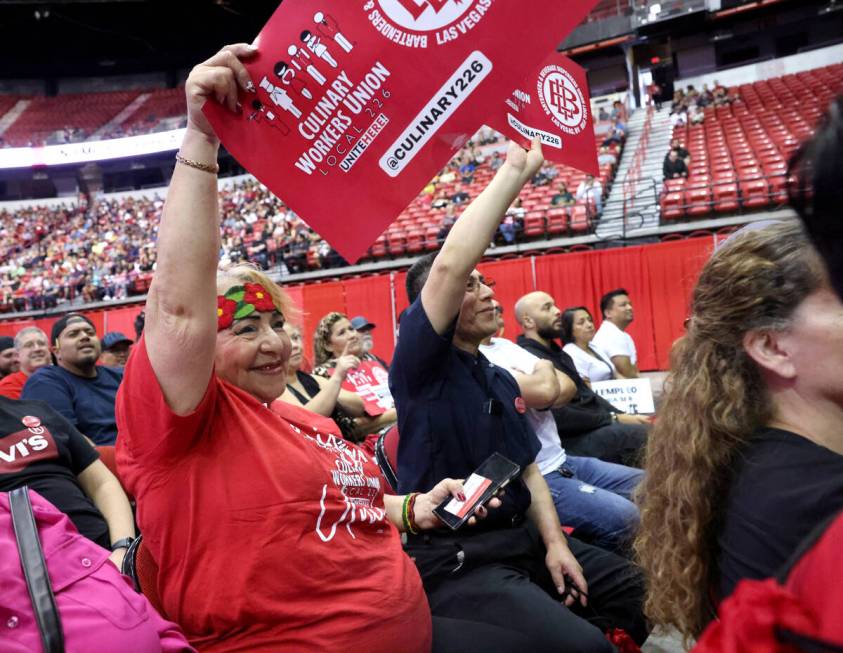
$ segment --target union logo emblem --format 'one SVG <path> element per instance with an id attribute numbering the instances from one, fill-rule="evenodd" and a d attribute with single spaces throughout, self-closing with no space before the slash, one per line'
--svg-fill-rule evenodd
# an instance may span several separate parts
<path id="1" fill-rule="evenodd" d="M 431 45 L 442 45 L 454 41 L 475 28 L 490 9 L 493 0 L 368 0 L 364 5 L 368 20 L 384 37 L 393 42 L 406 47 L 423 49 Z"/>
<path id="2" fill-rule="evenodd" d="M 587 123 L 588 109 L 583 92 L 568 71 L 558 65 L 548 65 L 542 69 L 538 77 L 537 88 L 539 99 L 544 110 L 555 124 L 566 133 L 570 135 L 576 135 L 583 131 Z"/>
<path id="3" fill-rule="evenodd" d="M 383 14 L 399 26 L 405 29 L 420 32 L 427 32 L 440 29 L 456 21 L 472 7 L 475 1 L 469 0 L 377 0 Z"/>

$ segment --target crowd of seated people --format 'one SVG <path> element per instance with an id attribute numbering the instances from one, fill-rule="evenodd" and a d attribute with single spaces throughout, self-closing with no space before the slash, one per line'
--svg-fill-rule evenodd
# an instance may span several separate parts
<path id="1" fill-rule="evenodd" d="M 675 90 L 670 109 L 670 119 L 672 127 L 690 124 L 701 124 L 705 119 L 704 108 L 711 106 L 720 106 L 728 104 L 738 99 L 737 95 L 730 95 L 728 89 L 714 80 L 713 89 L 709 89 L 708 84 L 703 84 L 702 89 L 698 90 L 692 85 L 688 85 L 686 90 L 680 89 Z"/>
<path id="2" fill-rule="evenodd" d="M 746 84 L 711 94 L 718 99 L 704 105 L 705 124 L 677 124 L 673 127 L 670 148 L 678 154 L 667 153 L 663 165 L 664 189 L 660 200 L 662 220 L 702 217 L 710 213 L 726 213 L 780 206 L 787 201 L 787 161 L 801 142 L 810 136 L 819 118 L 834 96 L 843 89 L 843 65 L 835 64 L 823 67 Z"/>
<path id="3" fill-rule="evenodd" d="M 383 363 L 368 351 L 359 332 L 375 327 L 366 320 L 329 312 L 314 337 L 315 377 L 304 372 L 297 308 L 285 292 L 256 267 L 222 260 L 214 225 L 234 217 L 230 208 L 216 211 L 209 171 L 195 163 L 216 160 L 219 144 L 201 106 L 249 84 L 243 64 L 221 52 L 194 69 L 188 81 L 190 122 L 161 220 L 143 334 L 135 343 L 121 334 L 98 335 L 86 317 L 70 312 L 52 325 L 49 347 L 56 363 L 31 364 L 20 401 L 0 397 L 4 429 L 0 476 L 4 493 L 28 483 L 49 566 L 84 558 L 73 582 L 56 587 L 69 650 L 76 650 L 105 600 L 133 603 L 136 618 L 122 630 L 153 628 L 142 651 L 335 650 L 362 651 L 637 651 L 654 624 L 673 624 L 687 637 L 697 637 L 742 579 L 772 577 L 809 532 L 843 508 L 840 380 L 843 304 L 832 288 L 827 268 L 799 226 L 792 222 L 746 228 L 716 249 L 696 285 L 686 335 L 676 346 L 669 389 L 657 423 L 608 407 L 589 387 L 592 379 L 638 375 L 635 347 L 625 330 L 634 317 L 629 294 L 620 288 L 603 295 L 600 331 L 582 306 L 561 311 L 544 291 L 525 294 L 512 308 L 523 333 L 515 343 L 497 337 L 504 308 L 476 266 L 521 189 L 542 169 L 539 141 L 527 151 L 510 143 L 499 179 L 471 200 L 437 252 L 417 259 L 406 276 L 407 301 L 385 389 Z M 21 617 L 5 622 L 16 651 L 36 648 L 39 632 L 20 571 L 6 495 L 0 496 L 0 564 Z M 445 527 L 434 508 L 445 501 L 458 516 L 471 486 L 461 481 L 496 453 L 518 466 L 508 485 L 455 531 Z M 124 488 L 134 499 L 143 548 L 160 570 L 153 580 L 156 607 L 103 579 L 137 547 L 134 517 Z M 352 418 L 375 421 L 397 440 L 397 494 L 389 494 L 375 458 L 335 416 L 338 406 Z M 89 442 L 115 443 L 119 480 L 108 471 Z M 131 350 L 125 370 L 104 365 L 101 349 L 121 344 Z M 822 183 L 806 194 L 826 211 L 841 187 Z M 26 334 L 41 349 L 40 331 L 21 330 L 12 346 L 21 358 Z M 67 609 L 69 595 L 84 586 L 86 610 Z M 372 416 L 366 403 L 389 401 L 395 407 Z M 250 57 L 248 46 L 229 46 L 237 57 Z M 33 448 L 23 465 L 11 453 Z M 49 546 L 59 536 L 74 548 Z"/>
<path id="4" fill-rule="evenodd" d="M 80 198 L 79 203 L 47 207 L 35 205 L 12 210 L 0 208 L 0 311 L 39 310 L 74 301 L 86 303 L 119 299 L 146 292 L 156 260 L 155 243 L 164 200 L 157 196 L 130 195 L 119 198 Z M 250 260 L 264 270 L 279 268 L 282 274 L 346 266 L 347 262 L 255 178 L 246 178 L 221 189 L 220 200 L 223 215 L 221 260 L 225 265 Z M 485 181 L 501 163 L 500 134 L 484 127 L 428 185 L 415 201 L 437 225 L 431 241 L 435 247 L 443 241 L 460 210 L 478 192 L 474 177 L 479 173 Z M 572 206 L 579 200 L 598 212 L 609 189 L 600 180 L 609 183 L 620 152 L 619 146 L 600 148 L 605 161 L 599 179 L 585 175 L 572 200 L 554 204 L 549 194 L 540 200 L 554 206 Z M 524 240 L 524 214 L 519 199 L 495 239 L 502 245 Z M 551 195 L 558 178 L 560 167 L 547 163 L 533 177 L 525 192 L 546 187 Z M 529 203 L 533 209 L 541 207 L 532 196 Z"/>

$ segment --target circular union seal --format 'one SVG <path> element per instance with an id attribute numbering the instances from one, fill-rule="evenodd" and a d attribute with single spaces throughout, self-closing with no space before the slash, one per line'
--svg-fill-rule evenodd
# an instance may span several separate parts
<path id="1" fill-rule="evenodd" d="M 588 116 L 588 107 L 580 87 L 568 71 L 558 65 L 548 65 L 542 69 L 538 77 L 537 88 L 539 99 L 544 110 L 561 130 L 570 135 L 576 135 L 583 131 L 586 125 Z"/>
<path id="2" fill-rule="evenodd" d="M 521 396 L 515 397 L 514 404 L 517 412 L 521 414 L 525 413 L 527 408 L 525 400 Z"/>
<path id="3" fill-rule="evenodd" d="M 27 428 L 35 428 L 41 425 L 41 422 L 39 418 L 34 416 L 24 416 L 21 421 Z"/>
<path id="4" fill-rule="evenodd" d="M 476 0 L 378 0 L 378 4 L 385 17 L 394 23 L 397 27 L 416 32 L 429 32 L 441 29 L 458 20 L 476 4 Z"/>

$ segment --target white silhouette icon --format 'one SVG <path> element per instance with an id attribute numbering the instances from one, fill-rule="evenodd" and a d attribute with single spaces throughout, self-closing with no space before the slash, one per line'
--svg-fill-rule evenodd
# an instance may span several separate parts
<path id="1" fill-rule="evenodd" d="M 260 82 L 259 86 L 266 91 L 273 103 L 281 109 L 289 112 L 297 119 L 301 117 L 302 113 L 296 106 L 292 98 L 285 90 L 279 86 L 274 86 L 265 75 Z"/>
<path id="2" fill-rule="evenodd" d="M 314 13 L 314 22 L 318 25 L 317 30 L 322 36 L 333 38 L 336 43 L 346 52 L 351 52 L 354 44 L 351 42 L 341 33 L 338 22 L 331 16 L 321 11 Z"/>

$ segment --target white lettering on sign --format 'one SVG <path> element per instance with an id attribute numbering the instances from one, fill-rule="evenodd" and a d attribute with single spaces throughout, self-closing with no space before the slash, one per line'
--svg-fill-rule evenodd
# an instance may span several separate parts
<path id="1" fill-rule="evenodd" d="M 652 390 L 650 380 L 646 378 L 638 379 L 615 380 L 596 382 L 592 382 L 592 390 L 608 401 L 615 407 L 624 412 L 634 414 L 651 414 L 655 412 Z"/>
<path id="2" fill-rule="evenodd" d="M 562 148 L 562 140 L 560 136 L 528 126 L 523 123 L 510 113 L 507 113 L 507 119 L 508 123 L 511 127 L 530 140 L 537 136 L 539 137 L 543 145 L 546 145 L 560 149 Z"/>
<path id="3" fill-rule="evenodd" d="M 396 177 L 412 160 L 424 146 L 480 84 L 492 70 L 492 63 L 482 52 L 474 50 L 427 103 L 393 144 L 389 146 L 379 161 L 380 168 L 391 177 Z"/>

